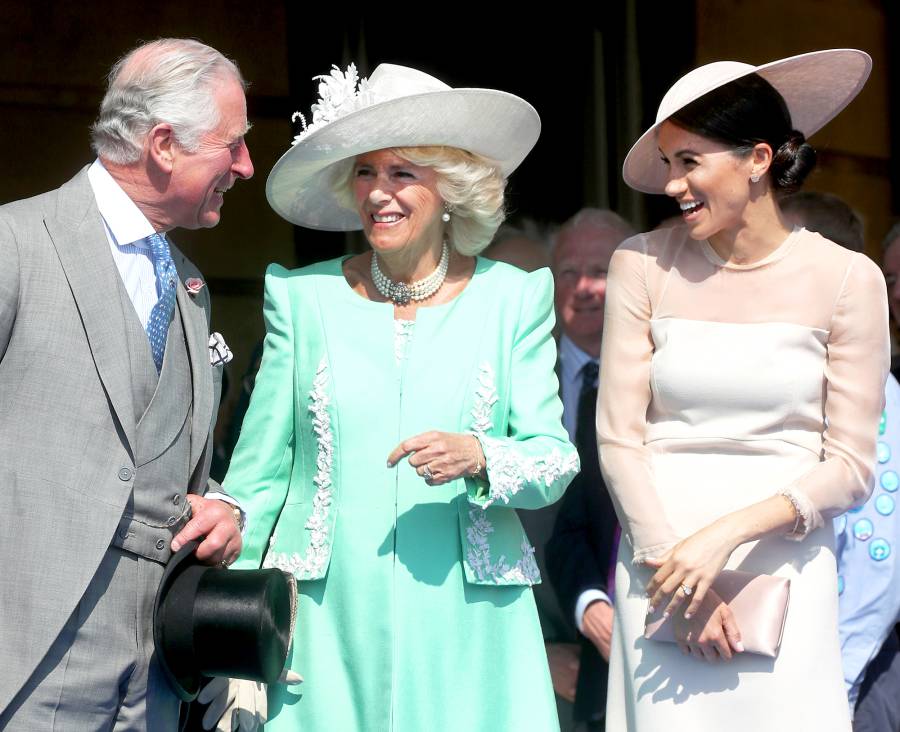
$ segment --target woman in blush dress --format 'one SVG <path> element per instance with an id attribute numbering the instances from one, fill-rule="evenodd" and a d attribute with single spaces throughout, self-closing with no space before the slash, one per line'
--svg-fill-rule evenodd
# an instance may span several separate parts
<path id="1" fill-rule="evenodd" d="M 608 282 L 597 424 L 602 466 L 623 527 L 616 579 L 616 615 L 612 649 L 607 730 L 849 730 L 838 645 L 836 578 L 831 517 L 865 501 L 871 490 L 877 429 L 889 360 L 885 280 L 874 262 L 803 229 L 790 227 L 779 212 L 778 195 L 798 188 L 816 160 L 806 138 L 830 120 L 859 92 L 870 70 L 870 57 L 854 49 L 809 53 L 757 67 L 726 61 L 698 68 L 678 81 L 662 100 L 655 125 L 638 140 L 625 161 L 624 178 L 634 189 L 673 196 L 682 209 L 683 224 L 626 240 L 613 257 Z M 744 651 L 738 624 L 711 585 L 723 567 L 790 578 L 790 601 L 780 650 L 774 659 Z M 664 609 L 670 614 L 677 644 L 643 638 L 646 614 Z"/>

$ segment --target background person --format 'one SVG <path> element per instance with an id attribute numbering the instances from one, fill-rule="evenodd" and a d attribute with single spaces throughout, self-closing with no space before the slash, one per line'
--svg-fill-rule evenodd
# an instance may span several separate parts
<path id="1" fill-rule="evenodd" d="M 561 327 L 559 368 L 564 424 L 579 452 L 582 469 L 559 504 L 534 513 L 538 515 L 553 512 L 555 522 L 546 544 L 546 563 L 552 586 L 569 623 L 577 627 L 580 649 L 573 717 L 578 728 L 602 730 L 606 704 L 607 672 L 613 620 L 611 575 L 618 538 L 618 522 L 600 471 L 595 432 L 599 360 L 607 275 L 611 256 L 620 243 L 635 233 L 629 223 L 611 211 L 585 208 L 563 225 L 556 238 L 552 256 L 556 295 L 555 299 Z"/>
<path id="2" fill-rule="evenodd" d="M 490 245 L 482 252 L 481 256 L 513 265 L 527 272 L 532 272 L 549 265 L 549 254 L 548 247 L 537 224 L 528 218 L 520 221 L 521 227 L 502 224 Z"/>
<path id="3" fill-rule="evenodd" d="M 895 223 L 883 240 L 882 249 L 882 264 L 888 289 L 888 301 L 895 329 L 900 328 L 900 223 Z M 900 356 L 897 345 L 895 342 L 892 360 L 892 372 L 894 376 L 900 378 Z"/>
<path id="4" fill-rule="evenodd" d="M 894 375 L 889 375 L 885 385 L 885 406 L 878 428 L 876 480 L 874 493 L 864 505 L 838 517 L 835 523 L 839 602 L 839 629 L 845 684 L 855 732 L 881 732 L 900 729 L 900 646 L 896 626 L 900 618 L 900 566 L 895 549 L 900 545 L 900 513 L 897 509 L 897 493 L 900 482 L 900 387 Z M 857 252 L 864 250 L 863 224 L 858 214 L 841 198 L 829 193 L 807 192 L 791 195 L 782 200 L 781 207 L 789 220 Z M 889 251 L 896 237 L 890 231 L 883 244 L 883 251 Z"/>
<path id="5" fill-rule="evenodd" d="M 856 252 L 864 252 L 863 222 L 857 213 L 842 199 L 834 194 L 816 191 L 798 191 L 782 198 L 779 203 L 783 215 L 790 224 L 807 228 L 842 246 Z"/>

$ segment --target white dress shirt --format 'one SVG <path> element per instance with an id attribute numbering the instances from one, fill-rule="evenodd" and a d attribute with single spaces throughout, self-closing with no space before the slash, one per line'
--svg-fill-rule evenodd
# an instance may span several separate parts
<path id="1" fill-rule="evenodd" d="M 105 229 L 112 255 L 127 293 L 145 330 L 152 311 L 159 298 L 157 280 L 148 245 L 144 240 L 155 232 L 153 226 L 106 169 L 98 158 L 88 169 L 88 177 Z M 242 512 L 241 529 L 242 535 L 246 521 L 243 509 L 236 500 L 221 492 L 210 491 L 206 493 L 205 498 L 221 500 L 237 507 Z"/>
<path id="2" fill-rule="evenodd" d="M 560 339 L 560 374 L 563 408 L 563 424 L 574 444 L 576 435 L 578 403 L 582 384 L 582 369 L 588 363 L 596 360 L 577 346 L 569 337 L 563 334 Z M 600 589 L 593 588 L 584 591 L 579 596 L 575 606 L 574 619 L 579 632 L 583 632 L 583 620 L 586 609 L 594 601 L 601 601 L 612 604 L 608 595 Z"/>
<path id="3" fill-rule="evenodd" d="M 154 233 L 154 228 L 140 210 L 113 178 L 98 159 L 89 167 L 88 176 L 103 222 L 113 257 L 129 297 L 134 306 L 142 326 L 146 329 L 152 310 L 159 298 L 155 272 L 151 258 L 149 246 L 144 239 Z"/>
<path id="4" fill-rule="evenodd" d="M 563 334 L 560 339 L 559 349 L 560 357 L 560 374 L 563 408 L 563 424 L 569 435 L 571 442 L 575 442 L 576 434 L 578 405 L 582 381 L 582 369 L 589 361 L 598 361 L 582 350 L 567 336 Z"/>

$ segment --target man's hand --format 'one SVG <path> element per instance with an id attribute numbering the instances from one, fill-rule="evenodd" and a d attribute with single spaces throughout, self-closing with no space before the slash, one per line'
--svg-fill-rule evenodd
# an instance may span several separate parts
<path id="1" fill-rule="evenodd" d="M 606 602 L 601 599 L 590 603 L 584 612 L 582 620 L 582 632 L 595 646 L 605 661 L 609 661 L 614 612 L 612 607 Z"/>
<path id="2" fill-rule="evenodd" d="M 196 551 L 197 559 L 207 564 L 213 565 L 220 564 L 229 565 L 235 561 L 239 555 L 242 547 L 241 534 L 231 505 L 223 501 L 204 498 L 198 495 L 188 494 L 187 499 L 191 502 L 192 518 L 174 538 L 171 545 L 172 551 L 177 551 L 188 541 L 204 537 Z"/>
<path id="3" fill-rule="evenodd" d="M 553 688 L 557 695 L 570 702 L 574 702 L 580 662 L 579 655 L 579 646 L 572 643 L 545 643 Z"/>

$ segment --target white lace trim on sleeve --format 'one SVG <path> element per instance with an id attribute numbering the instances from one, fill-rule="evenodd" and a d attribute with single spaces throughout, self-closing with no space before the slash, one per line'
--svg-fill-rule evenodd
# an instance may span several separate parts
<path id="1" fill-rule="evenodd" d="M 547 454 L 536 456 L 526 456 L 519 453 L 507 439 L 491 437 L 486 434 L 493 426 L 491 411 L 498 399 L 495 386 L 494 372 L 490 364 L 486 362 L 480 365 L 475 403 L 471 411 L 472 419 L 471 431 L 481 443 L 489 473 L 490 481 L 488 499 L 480 506 L 485 509 L 499 500 L 506 503 L 528 483 L 541 483 L 549 487 L 569 473 L 573 475 L 579 471 L 580 465 L 577 453 L 573 452 L 565 456 L 555 448 Z"/>
<path id="2" fill-rule="evenodd" d="M 313 416 L 312 423 L 317 442 L 316 473 L 313 479 L 316 490 L 312 502 L 313 507 L 304 527 L 311 534 L 306 556 L 272 551 L 275 541 L 275 533 L 270 540 L 270 549 L 263 563 L 264 568 L 277 568 L 292 574 L 298 579 L 308 579 L 321 576 L 330 556 L 330 546 L 329 537 L 330 525 L 328 520 L 332 501 L 333 436 L 328 408 L 330 401 L 327 388 L 329 379 L 327 358 L 323 357 L 318 367 L 312 389 L 309 394 L 310 404 L 308 408 Z"/>

